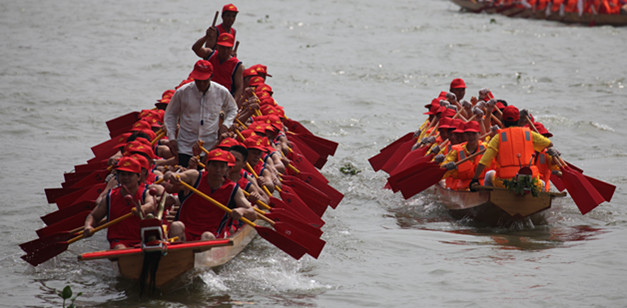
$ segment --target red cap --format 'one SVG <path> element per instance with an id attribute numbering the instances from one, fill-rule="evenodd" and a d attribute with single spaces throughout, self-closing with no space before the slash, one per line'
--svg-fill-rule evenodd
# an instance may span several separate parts
<path id="1" fill-rule="evenodd" d="M 249 124 L 249 129 L 252 129 L 254 132 L 259 133 L 265 133 L 266 130 L 265 125 L 266 127 L 266 123 L 262 122 L 255 122 L 250 125 Z"/>
<path id="2" fill-rule="evenodd" d="M 152 149 L 150 145 L 140 141 L 140 139 L 138 139 L 131 142 L 127 143 L 124 149 L 124 153 L 130 153 L 128 154 L 136 153 L 140 153 L 144 154 L 152 159 L 152 158 L 156 157 L 154 156 L 154 152 Z"/>
<path id="3" fill-rule="evenodd" d="M 141 168 L 144 169 L 149 170 L 150 168 L 150 162 L 143 155 L 137 154 L 133 154 L 128 157 L 130 157 L 137 160 L 140 164 Z"/>
<path id="4" fill-rule="evenodd" d="M 150 130 L 151 128 L 151 123 L 143 119 L 141 119 L 133 124 L 131 130 L 132 131 L 137 131 L 146 130 L 144 129 Z"/>
<path id="5" fill-rule="evenodd" d="M 534 126 L 535 126 L 538 133 L 548 138 L 553 137 L 553 134 L 548 131 L 542 123 L 538 122 L 534 122 Z"/>
<path id="6" fill-rule="evenodd" d="M 452 118 L 448 117 L 442 117 L 439 122 L 438 124 L 438 128 L 447 129 L 453 127 L 451 126 Z"/>
<path id="7" fill-rule="evenodd" d="M 124 156 L 119 159 L 115 168 L 116 170 L 121 171 L 125 171 L 139 174 L 141 171 L 141 166 L 140 162 L 133 158 L 128 156 Z"/>
<path id="8" fill-rule="evenodd" d="M 258 76 L 256 69 L 252 67 L 248 68 L 243 71 L 243 77 L 256 76 Z"/>
<path id="9" fill-rule="evenodd" d="M 249 85 L 252 86 L 256 86 L 263 85 L 265 83 L 265 79 L 264 81 L 263 77 L 258 76 L 254 76 L 253 78 L 252 76 L 249 82 Z"/>
<path id="10" fill-rule="evenodd" d="M 450 85 L 450 89 L 465 88 L 466 88 L 466 86 L 464 80 L 460 78 L 455 78 L 457 79 L 453 79 Z"/>
<path id="11" fill-rule="evenodd" d="M 446 99 L 446 96 L 448 92 L 446 91 L 441 91 L 437 99 L 439 100 L 444 99 Z"/>
<path id="12" fill-rule="evenodd" d="M 146 135 L 151 139 L 149 140 L 148 141 L 150 142 L 155 139 L 156 139 L 156 133 L 154 131 L 147 129 L 146 129 L 138 131 Z"/>
<path id="13" fill-rule="evenodd" d="M 268 74 L 267 71 L 267 66 L 259 64 L 257 64 L 250 67 L 256 69 L 257 75 L 264 77 L 265 76 L 272 77 L 272 75 Z"/>
<path id="14" fill-rule="evenodd" d="M 231 153 L 222 149 L 217 149 L 211 150 L 207 155 L 207 162 L 214 161 L 216 161 L 227 162 L 228 166 L 234 166 L 235 162 L 235 159 Z"/>
<path id="15" fill-rule="evenodd" d="M 251 136 L 256 135 L 254 131 L 251 129 L 244 129 L 246 130 L 242 130 L 240 133 L 245 139 Z"/>
<path id="16" fill-rule="evenodd" d="M 452 123 L 451 124 L 452 127 L 450 128 L 454 128 L 456 129 L 452 132 L 455 133 L 463 133 L 464 131 L 464 121 L 460 119 L 453 119 Z"/>
<path id="17" fill-rule="evenodd" d="M 205 60 L 200 60 L 195 63 L 193 71 L 190 73 L 190 77 L 196 80 L 206 80 L 210 79 L 211 76 L 213 71 L 213 67 L 211 63 L 209 61 Z"/>
<path id="18" fill-rule="evenodd" d="M 428 104 L 424 105 L 425 108 L 430 109 L 432 105 L 436 104 L 439 105 L 440 98 L 439 100 L 439 98 L 435 98 Z"/>
<path id="19" fill-rule="evenodd" d="M 257 93 L 268 92 L 271 96 L 273 93 L 272 88 L 268 85 L 264 83 L 265 84 L 261 84 L 255 88 L 255 92 Z"/>
<path id="20" fill-rule="evenodd" d="M 434 115 L 438 113 L 440 109 L 441 105 L 440 107 L 439 103 L 437 104 L 432 104 L 430 107 L 428 112 L 427 112 L 423 114 L 430 115 Z"/>
<path id="21" fill-rule="evenodd" d="M 441 114 L 441 117 L 454 117 L 457 112 L 453 109 L 449 108 L 445 108 L 447 109 Z"/>
<path id="22" fill-rule="evenodd" d="M 506 106 L 502 103 L 497 101 L 496 106 L 498 109 L 502 111 Z"/>
<path id="23" fill-rule="evenodd" d="M 228 47 L 233 47 L 234 45 L 234 36 L 229 33 L 223 33 L 218 36 L 217 42 L 216 44 L 221 46 Z"/>
<path id="24" fill-rule="evenodd" d="M 464 124 L 464 132 L 473 132 L 477 133 L 480 132 L 480 127 L 478 122 L 476 121 L 469 121 Z"/>
<path id="25" fill-rule="evenodd" d="M 223 6 L 222 13 L 227 12 L 227 11 L 234 12 L 238 13 L 238 11 L 237 7 L 232 4 L 227 4 Z"/>
<path id="26" fill-rule="evenodd" d="M 511 105 L 509 105 L 502 110 L 503 115 L 502 116 L 503 120 L 514 122 L 519 120 L 519 111 L 515 106 Z"/>
<path id="27" fill-rule="evenodd" d="M 222 149 L 227 150 L 231 147 L 235 145 L 243 145 L 235 139 L 233 138 L 224 138 L 217 146 L 217 147 Z"/>
<path id="28" fill-rule="evenodd" d="M 267 138 L 258 135 L 254 135 L 249 137 L 244 141 L 244 145 L 245 145 L 247 149 L 257 149 L 263 152 L 268 152 L 270 146 Z"/>

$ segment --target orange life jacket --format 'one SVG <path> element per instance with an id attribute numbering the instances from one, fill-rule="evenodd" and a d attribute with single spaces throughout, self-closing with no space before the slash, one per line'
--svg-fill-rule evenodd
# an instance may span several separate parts
<path id="1" fill-rule="evenodd" d="M 541 151 L 543 152 L 537 153 L 535 165 L 538 169 L 539 174 L 541 180 L 545 182 L 544 190 L 549 192 L 550 188 L 550 179 L 552 171 L 550 167 L 550 159 L 551 159 L 545 151 Z"/>
<path id="2" fill-rule="evenodd" d="M 499 144 L 498 154 L 496 158 L 497 165 L 496 174 L 497 177 L 503 179 L 509 179 L 515 176 L 521 167 L 529 164 L 535 152 L 531 132 L 528 127 L 510 127 L 499 130 L 498 134 L 500 139 Z M 538 176 L 538 169 L 533 164 L 531 167 L 534 177 Z"/>
<path id="3" fill-rule="evenodd" d="M 475 158 L 462 163 L 457 166 L 457 172 L 454 176 L 457 180 L 455 183 L 455 190 L 464 190 L 468 189 L 470 182 L 473 178 L 476 167 L 480 160 L 482 156 L 478 154 Z M 465 151 L 463 147 L 459 147 L 461 148 L 457 152 L 457 161 L 464 159 L 470 155 Z M 480 184 L 483 185 L 484 181 L 485 174 L 487 170 L 485 167 L 483 173 L 480 175 L 479 180 Z M 485 150 L 485 147 L 481 141 L 480 142 L 477 151 Z"/>

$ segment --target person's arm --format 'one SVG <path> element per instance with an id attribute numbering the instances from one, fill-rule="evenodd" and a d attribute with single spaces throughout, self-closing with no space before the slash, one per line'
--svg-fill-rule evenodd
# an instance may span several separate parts
<path id="1" fill-rule="evenodd" d="M 238 108 L 233 97 L 226 90 L 223 96 L 222 110 L 224 111 L 224 120 L 221 127 L 219 129 L 219 136 L 227 132 L 229 128 L 233 125 L 234 120 L 237 115 Z"/>
<path id="2" fill-rule="evenodd" d="M 242 217 L 244 217 L 251 221 L 257 220 L 257 216 L 250 203 L 246 198 L 242 191 L 238 188 L 234 197 L 236 207 L 231 213 L 231 217 L 238 220 Z"/>
<path id="3" fill-rule="evenodd" d="M 217 31 L 214 26 L 207 29 L 207 30 L 205 35 L 197 40 L 193 45 L 192 49 L 197 56 L 205 60 L 213 51 L 213 49 L 208 47 L 211 40 L 215 43 L 210 46 L 215 46 L 216 36 Z M 202 46 L 205 45 L 205 47 Z"/>
<path id="4" fill-rule="evenodd" d="M 106 202 L 107 198 L 102 198 L 97 204 L 93 210 L 87 216 L 84 223 L 84 228 L 83 230 L 85 238 L 86 237 L 92 236 L 94 228 L 98 225 L 96 224 L 101 221 L 107 214 L 107 206 Z"/>
<path id="5" fill-rule="evenodd" d="M 234 84 L 234 89 L 235 87 L 233 94 L 234 99 L 238 99 L 242 96 L 244 89 L 243 84 L 243 72 L 244 68 L 242 64 L 240 64 L 236 70 L 235 73 L 233 82 Z"/>

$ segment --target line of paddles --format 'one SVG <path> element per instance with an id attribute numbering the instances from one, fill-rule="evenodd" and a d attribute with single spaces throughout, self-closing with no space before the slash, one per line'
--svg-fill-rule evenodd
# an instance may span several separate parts
<path id="1" fill-rule="evenodd" d="M 400 190 L 404 198 L 408 199 L 439 182 L 447 171 L 446 169 L 440 167 L 439 163 L 432 162 L 430 161 L 423 165 L 421 169 L 403 178 L 396 181 L 390 182 L 390 185 L 393 189 Z M 486 149 L 476 152 L 463 159 L 456 162 L 456 166 L 475 157 L 484 153 Z"/>
<path id="2" fill-rule="evenodd" d="M 39 246 L 29 246 L 29 248 L 33 250 L 26 251 L 26 255 L 21 256 L 22 259 L 34 266 L 36 266 L 54 257 L 67 250 L 70 244 L 84 238 L 84 234 L 80 234 L 68 240 L 63 240 L 65 233 L 71 231 L 66 231 L 64 232 L 59 232 L 57 237 L 51 235 L 48 237 L 49 241 L 44 238 L 40 238 L 41 242 Z M 94 228 L 94 233 L 109 227 L 110 226 L 118 223 L 134 215 L 135 210 L 132 211 L 111 221 Z"/>
<path id="3" fill-rule="evenodd" d="M 615 189 L 614 185 L 583 175 L 583 170 L 567 163 L 560 156 L 555 156 L 554 158 L 562 173 L 561 177 L 551 175 L 551 180 L 558 188 L 566 189 L 582 214 L 584 215 L 605 201 L 610 201 L 613 195 Z M 535 132 L 538 133 L 530 118 L 526 115 L 526 120 Z M 603 195 L 599 192 L 603 190 Z"/>
<path id="4" fill-rule="evenodd" d="M 272 225 L 274 229 L 260 226 L 242 216 L 240 220 L 254 228 L 260 236 L 277 247 L 296 259 L 300 259 L 305 253 L 309 254 L 315 258 L 317 258 L 325 244 L 324 241 L 285 222 L 276 222 Z M 191 191 L 195 193 L 212 204 L 231 214 L 232 210 L 183 181 L 180 181 L 181 184 Z"/>

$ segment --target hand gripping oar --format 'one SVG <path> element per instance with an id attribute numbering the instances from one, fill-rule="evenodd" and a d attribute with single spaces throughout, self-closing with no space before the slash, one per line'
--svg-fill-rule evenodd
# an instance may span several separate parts
<path id="1" fill-rule="evenodd" d="M 33 251 L 32 251 L 20 257 L 32 265 L 36 266 L 52 258 L 65 251 L 69 246 L 71 244 L 85 237 L 84 234 L 81 234 L 67 241 L 59 242 L 51 242 L 50 244 Z M 111 221 L 99 226 L 93 229 L 93 233 L 94 233 L 109 227 L 110 226 L 118 223 L 132 216 L 136 210 L 134 208 L 132 211 Z"/>
<path id="2" fill-rule="evenodd" d="M 270 228 L 260 226 L 241 216 L 240 220 L 245 223 L 256 229 L 259 235 L 285 252 L 296 259 L 300 259 L 304 254 L 309 252 L 309 249 L 304 247 L 291 238 L 293 233 L 280 233 Z M 202 197 L 204 199 L 228 213 L 232 213 L 231 209 L 225 206 L 183 181 L 179 182 L 188 189 Z"/>

